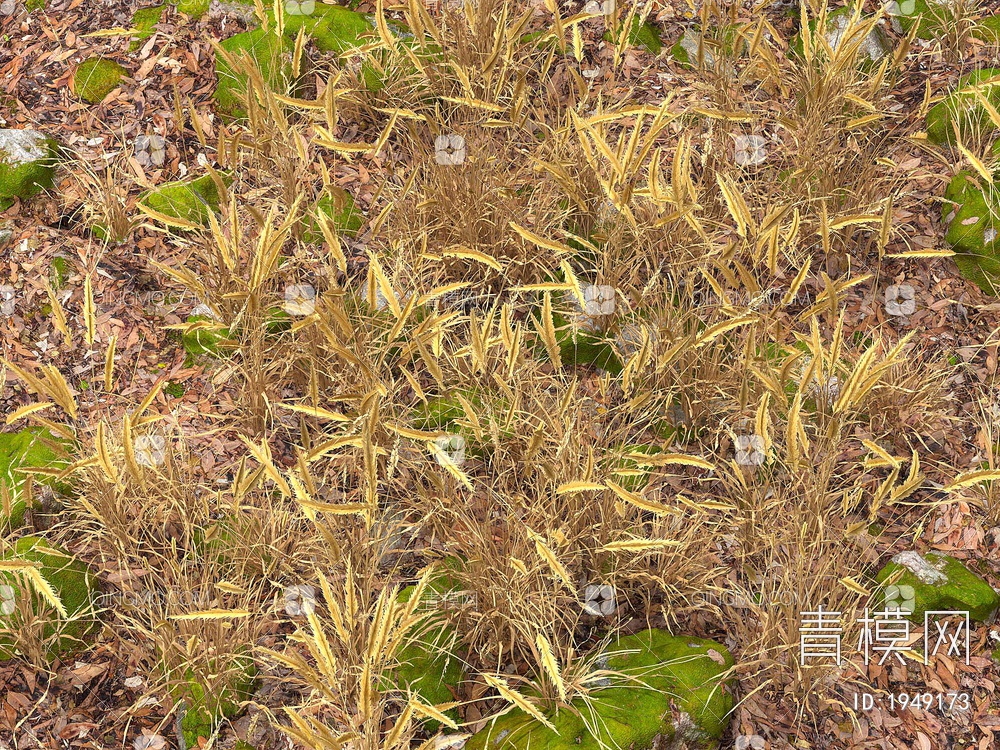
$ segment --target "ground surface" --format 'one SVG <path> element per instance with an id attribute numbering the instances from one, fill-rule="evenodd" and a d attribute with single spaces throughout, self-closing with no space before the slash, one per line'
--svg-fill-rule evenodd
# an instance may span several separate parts
<path id="1" fill-rule="evenodd" d="M 232 429 L 218 429 L 244 394 L 230 367 L 212 362 L 189 363 L 175 333 L 164 327 L 181 323 L 199 301 L 152 265 L 176 266 L 187 250 L 140 226 L 126 243 L 101 249 L 78 210 L 88 188 L 67 169 L 52 194 L 11 209 L 0 217 L 14 236 L 0 251 L 0 281 L 17 290 L 16 310 L 0 320 L 1 356 L 22 367 L 55 363 L 78 390 L 82 424 L 119 423 L 126 403 L 136 404 L 162 379 L 173 385 L 150 408 L 165 417 L 166 428 L 186 436 L 195 474 L 208 478 L 227 475 L 245 448 Z M 0 125 L 10 128 L 34 127 L 56 136 L 72 153 L 78 166 L 100 176 L 110 162 L 120 163 L 136 177 L 127 194 L 198 170 L 199 160 L 217 161 L 213 148 L 202 146 L 189 118 L 177 119 L 179 107 L 194 106 L 208 145 L 219 139 L 210 97 L 214 86 L 214 54 L 208 40 L 223 38 L 244 27 L 238 19 L 219 15 L 195 21 L 168 10 L 155 36 L 133 52 L 126 38 L 95 35 L 100 30 L 128 26 L 134 8 L 128 1 L 49 0 L 47 11 L 0 17 Z M 951 395 L 948 418 L 920 437 L 926 448 L 922 470 L 939 484 L 982 463 L 985 446 L 978 409 L 996 374 L 1000 303 L 961 278 L 950 258 L 872 261 L 852 256 L 852 273 L 867 265 L 872 275 L 843 294 L 845 338 L 859 331 L 916 332 L 916 348 L 952 359 L 945 384 Z M 828 700 L 818 717 L 805 720 L 770 697 L 754 696 L 752 682 L 740 682 L 739 705 L 725 747 L 739 735 L 764 734 L 773 747 L 795 747 L 994 748 L 1000 743 L 1000 668 L 985 649 L 987 630 L 981 628 L 971 665 L 941 661 L 935 670 L 867 667 L 867 681 L 899 692 L 965 690 L 975 695 L 971 710 L 951 715 L 880 707 L 861 713 L 853 726 L 846 709 L 853 691 L 831 678 Z M 150 694 L 144 647 L 106 627 L 92 650 L 46 673 L 16 661 L 0 666 L 0 747 L 128 747 L 143 728 L 173 737 L 162 723 L 172 706 L 163 695 Z M 1000 590 L 1000 528 L 975 506 L 959 500 L 928 511 L 934 492 L 924 487 L 912 499 L 918 507 L 893 514 L 874 542 L 879 559 L 916 543 L 971 561 Z M 892 155 L 905 182 L 905 201 L 893 209 L 894 237 L 889 253 L 943 247 L 938 202 L 947 168 L 934 151 L 915 141 Z M 950 62 L 918 41 L 906 64 L 904 83 L 896 88 L 896 130 L 915 133 L 924 129 L 918 114 L 926 86 L 943 91 L 962 73 L 988 61 L 986 45 L 972 45 L 963 60 Z M 707 98 L 703 82 L 670 59 L 630 51 L 606 95 L 616 99 L 628 88 L 634 101 L 658 104 L 668 91 L 678 107 Z M 75 65 L 93 54 L 118 60 L 130 73 L 119 88 L 99 105 L 81 103 L 68 87 Z M 375 187 L 383 162 L 373 157 L 337 164 L 336 182 L 348 188 L 365 213 L 376 207 Z M 54 257 L 67 258 L 69 271 L 58 297 L 74 333 L 65 339 L 53 322 L 46 284 Z M 156 132 L 166 137 L 167 155 L 162 169 L 145 170 L 129 156 L 136 135 Z M 887 284 L 904 281 L 916 287 L 917 312 L 899 323 L 886 314 L 882 295 Z M 112 406 L 91 387 L 103 378 L 104 350 L 111 336 L 117 336 L 116 398 Z M 680 36 L 689 15 L 680 4 L 661 3 L 655 15 L 669 45 Z M 75 548 L 112 588 L 121 580 L 120 566 L 100 553 L 92 540 Z M 82 334 L 83 277 L 91 269 L 98 342 L 91 352 Z M 0 414 L 10 413 L 36 399 L 14 377 L 0 380 Z M 254 700 L 279 706 L 284 686 L 272 674 Z M 258 709 L 251 706 L 249 713 L 217 741 L 226 747 L 245 734 Z M 688 625 L 720 638 L 718 623 L 693 613 Z M 609 65 L 611 53 L 589 38 L 591 63 Z M 290 628 L 278 623 L 264 631 L 258 645 L 272 644 Z M 273 733 L 258 741 L 258 747 L 285 747 L 288 740 Z M 777 29 L 790 31 L 792 22 L 772 10 Z M 364 233 L 348 253 L 363 257 Z M 848 272 L 834 261 L 826 269 L 832 277 Z M 277 443 L 271 449 L 285 461 L 292 453 Z M 596 394 L 597 386 L 585 379 L 584 390 Z M 897 448 L 905 453 L 912 445 L 901 438 Z"/>

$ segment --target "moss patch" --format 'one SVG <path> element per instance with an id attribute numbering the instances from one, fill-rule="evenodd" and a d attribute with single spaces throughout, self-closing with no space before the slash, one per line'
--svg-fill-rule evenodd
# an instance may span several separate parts
<path id="1" fill-rule="evenodd" d="M 876 577 L 878 583 L 884 584 L 897 573 L 902 574 L 882 590 L 879 609 L 890 607 L 910 611 L 909 620 L 923 625 L 925 611 L 968 612 L 971 621 L 988 622 L 1000 607 L 1000 595 L 982 578 L 970 570 L 959 560 L 937 552 L 929 552 L 923 555 L 913 552 L 905 552 L 897 555 L 879 571 Z"/>
<path id="2" fill-rule="evenodd" d="M 169 182 L 152 191 L 148 192 L 141 197 L 139 202 L 152 210 L 169 217 L 202 226 L 207 225 L 209 212 L 218 212 L 220 199 L 217 185 L 210 174 L 193 180 Z M 224 183 L 231 184 L 232 180 L 231 176 L 223 174 L 222 178 Z"/>
<path id="3" fill-rule="evenodd" d="M 205 326 L 197 327 L 182 334 L 182 344 L 186 352 L 192 357 L 204 355 L 215 357 L 221 357 L 224 350 L 230 347 L 232 343 L 230 339 L 231 333 L 229 328 L 221 326 L 206 316 L 195 315 L 187 317 L 186 322 L 191 324 L 200 323 L 206 324 Z"/>
<path id="4" fill-rule="evenodd" d="M 23 492 L 27 477 L 20 469 L 43 467 L 62 469 L 68 466 L 72 443 L 66 439 L 56 437 L 43 428 L 33 427 L 14 433 L 0 433 L 0 497 L 5 494 L 9 496 L 10 506 L 8 512 L 0 499 L 0 528 L 6 525 L 16 529 L 24 523 L 26 504 Z M 57 483 L 53 477 L 38 474 L 33 481 L 64 491 L 70 489 L 66 483 Z"/>
<path id="5" fill-rule="evenodd" d="M 324 239 L 319 222 L 321 214 L 331 219 L 337 232 L 351 236 L 356 235 L 364 222 L 364 217 L 356 206 L 353 197 L 343 188 L 333 186 L 321 196 L 304 222 L 305 227 L 302 236 L 303 241 L 309 243 L 322 243 Z"/>
<path id="6" fill-rule="evenodd" d="M 178 11 L 194 18 L 199 18 L 207 12 L 210 6 L 210 0 L 177 0 L 176 7 Z"/>
<path id="7" fill-rule="evenodd" d="M 94 596 L 97 591 L 97 580 L 84 563 L 57 546 L 40 537 L 30 536 L 18 539 L 13 549 L 5 553 L 0 559 L 37 564 L 38 572 L 52 587 L 69 617 L 64 618 L 54 611 L 37 592 L 33 590 L 23 575 L 15 576 L 13 572 L 0 571 L 0 584 L 10 588 L 3 593 L 13 593 L 13 603 L 21 596 L 30 596 L 32 613 L 46 619 L 41 635 L 49 642 L 48 653 L 50 658 L 76 650 L 83 645 L 82 638 L 97 624 L 93 611 Z M 0 660 L 12 659 L 19 649 L 16 636 L 0 634 Z M 12 611 L 1 616 L 5 618 L 5 631 L 16 633 L 27 625 L 21 621 L 21 609 L 15 605 Z"/>
<path id="8" fill-rule="evenodd" d="M 973 36 L 992 44 L 1000 44 L 1000 15 L 994 15 L 982 19 L 977 23 L 972 32 Z"/>
<path id="9" fill-rule="evenodd" d="M 622 372 L 623 365 L 612 341 L 599 332 L 589 331 L 573 324 L 567 316 L 553 312 L 553 320 L 562 363 L 564 367 L 590 366 L 602 369 L 616 376 Z M 539 338 L 535 345 L 535 350 L 542 356 L 547 358 L 547 351 Z"/>
<path id="10" fill-rule="evenodd" d="M 647 749 L 654 746 L 654 739 L 659 736 L 662 747 L 708 748 L 717 746 L 733 706 L 732 682 L 721 677 L 735 663 L 725 646 L 705 639 L 672 636 L 661 630 L 648 630 L 621 639 L 598 660 L 599 667 L 620 672 L 625 677 L 608 677 L 608 686 L 592 690 L 588 701 L 578 698 L 571 701 L 572 710 L 543 709 L 543 713 L 556 728 L 556 733 L 517 708 L 492 721 L 468 741 L 466 750 L 599 750 L 609 747 Z"/>
<path id="11" fill-rule="evenodd" d="M 413 691 L 424 702 L 432 706 L 454 701 L 456 688 L 465 679 L 464 663 L 455 651 L 457 640 L 456 630 L 450 625 L 442 623 L 422 628 L 398 653 L 399 665 L 391 677 L 391 685 Z M 452 558 L 441 573 L 430 580 L 424 592 L 419 607 L 444 608 L 458 605 L 458 599 L 462 594 L 458 580 L 449 569 L 461 565 L 457 558 Z M 398 596 L 398 602 L 409 602 L 415 592 L 416 586 L 409 586 L 401 591 Z M 436 731 L 441 723 L 430 719 L 427 724 L 428 731 Z M 459 718 L 456 709 L 449 709 L 445 714 L 457 722 Z"/>
<path id="12" fill-rule="evenodd" d="M 342 53 L 352 48 L 362 46 L 376 34 L 373 24 L 369 17 L 343 7 L 332 5 L 321 5 L 317 3 L 315 12 L 310 15 L 286 15 L 284 33 L 292 40 L 298 35 L 300 29 L 305 29 L 306 36 L 312 39 L 318 48 L 323 51 Z"/>
<path id="13" fill-rule="evenodd" d="M 985 68 L 973 72 L 960 78 L 955 90 L 928 111 L 926 123 L 927 138 L 935 144 L 954 145 L 956 126 L 964 142 L 968 141 L 977 133 L 988 133 L 995 129 L 987 110 L 976 98 L 974 91 L 965 89 L 978 86 L 980 91 L 994 107 L 1000 107 L 1000 80 L 993 84 L 981 85 L 985 81 L 996 76 L 1000 76 L 1000 68 Z"/>
<path id="14" fill-rule="evenodd" d="M 272 31 L 265 32 L 261 27 L 229 37 L 219 45 L 238 62 L 244 55 L 254 60 L 265 81 L 274 88 L 280 90 L 283 76 L 288 76 L 289 68 L 285 53 L 290 48 L 290 43 Z M 244 100 L 247 94 L 248 81 L 246 75 L 233 67 L 220 55 L 216 56 L 217 85 L 213 96 L 220 113 L 233 117 L 246 117 Z"/>
<path id="15" fill-rule="evenodd" d="M 925 0 L 896 0 L 894 7 L 891 3 L 888 10 L 890 16 L 897 20 L 903 32 L 908 33 L 915 24 L 919 24 L 917 37 L 926 40 L 932 39 L 941 34 L 944 25 L 954 20 L 954 15 L 952 9 L 949 5 L 938 2 L 929 3 Z"/>
<path id="16" fill-rule="evenodd" d="M 956 252 L 955 261 L 963 277 L 974 282 L 988 294 L 996 294 L 1000 286 L 1000 188 L 985 182 L 978 174 L 968 171 L 963 171 L 956 175 L 949 184 L 944 195 L 943 219 L 947 227 L 946 238 Z"/>
<path id="17" fill-rule="evenodd" d="M 649 22 L 640 23 L 640 17 L 634 17 L 628 37 L 628 44 L 633 47 L 640 47 L 654 55 L 658 55 L 662 49 L 663 45 L 658 28 Z M 612 31 L 608 30 L 603 37 L 606 42 L 613 44 L 617 41 Z"/>
<path id="18" fill-rule="evenodd" d="M 92 57 L 79 65 L 74 73 L 73 80 L 73 87 L 76 95 L 88 103 L 95 104 L 99 103 L 113 90 L 118 86 L 120 80 L 127 72 L 121 65 L 109 59 Z"/>
<path id="19" fill-rule="evenodd" d="M 133 16 L 131 24 L 135 31 L 130 44 L 130 51 L 136 51 L 142 44 L 142 42 L 152 36 L 155 32 L 155 28 L 167 6 L 160 5 L 137 10 Z"/>
<path id="20" fill-rule="evenodd" d="M 236 717 L 240 711 L 241 703 L 249 699 L 257 685 L 257 669 L 251 657 L 238 653 L 226 664 L 211 663 L 207 672 L 216 675 L 225 670 L 225 679 L 219 680 L 202 679 L 189 669 L 185 673 L 185 680 L 171 690 L 174 700 L 184 700 L 183 717 L 180 724 L 186 748 L 200 748 L 198 737 L 209 739 L 215 728 L 222 720 Z"/>
<path id="21" fill-rule="evenodd" d="M 13 204 L 15 198 L 25 200 L 52 186 L 54 178 L 54 166 L 57 160 L 58 147 L 55 141 L 39 131 L 27 129 L 0 129 L 0 210 L 4 210 Z"/>

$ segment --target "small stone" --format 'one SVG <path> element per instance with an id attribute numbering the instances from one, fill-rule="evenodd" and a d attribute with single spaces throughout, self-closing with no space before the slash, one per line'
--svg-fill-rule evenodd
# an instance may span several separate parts
<path id="1" fill-rule="evenodd" d="M 0 129 L 0 211 L 5 210 L 13 203 L 15 198 L 27 199 L 52 186 L 57 149 L 55 141 L 40 131 L 28 129 Z"/>
<path id="2" fill-rule="evenodd" d="M 5 16 L 9 16 L 13 15 L 16 10 L 16 0 L 3 0 L 3 2 L 0 2 L 0 15 Z"/>

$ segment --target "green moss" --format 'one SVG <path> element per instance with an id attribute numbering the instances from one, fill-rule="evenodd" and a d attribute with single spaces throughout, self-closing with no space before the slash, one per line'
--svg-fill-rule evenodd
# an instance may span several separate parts
<path id="1" fill-rule="evenodd" d="M 0 503 L 0 528 L 6 525 L 12 528 L 20 527 L 24 523 L 26 504 L 23 492 L 27 477 L 20 469 L 45 467 L 60 470 L 68 466 L 73 444 L 64 438 L 54 436 L 44 428 L 33 427 L 14 433 L 0 433 L 0 491 L 6 491 L 10 497 L 10 512 L 6 513 Z M 34 481 L 51 487 L 60 492 L 67 492 L 70 488 L 66 482 L 57 483 L 54 477 L 36 474 Z"/>
<path id="2" fill-rule="evenodd" d="M 206 327 L 199 327 L 182 334 L 182 344 L 186 352 L 192 357 L 204 355 L 215 357 L 222 357 L 222 350 L 228 349 L 232 345 L 230 329 L 219 325 L 206 316 L 194 315 L 187 318 L 187 323 L 197 323 L 201 322 L 210 324 Z"/>
<path id="3" fill-rule="evenodd" d="M 919 24 L 917 37 L 926 40 L 934 39 L 942 33 L 945 25 L 953 22 L 954 18 L 952 9 L 949 5 L 936 2 L 930 4 L 925 0 L 896 0 L 898 9 L 890 14 L 898 21 L 904 33 L 908 33 L 915 24 Z"/>
<path id="4" fill-rule="evenodd" d="M 641 19 L 637 16 L 633 18 L 628 37 L 628 44 L 633 47 L 641 47 L 653 55 L 658 55 L 662 49 L 663 45 L 658 28 L 649 22 L 641 23 Z M 617 41 L 611 30 L 605 31 L 604 40 L 612 45 Z"/>
<path id="5" fill-rule="evenodd" d="M 963 91 L 995 76 L 1000 76 L 1000 68 L 983 68 L 961 77 L 955 90 L 928 111 L 926 123 L 927 138 L 932 142 L 941 145 L 954 145 L 955 141 L 954 127 L 957 127 L 962 139 L 967 142 L 977 133 L 987 133 L 995 129 L 987 110 L 976 98 L 974 91 Z M 994 84 L 979 87 L 980 91 L 994 107 L 1000 107 L 1000 80 Z"/>
<path id="6" fill-rule="evenodd" d="M 654 445 L 631 444 L 621 446 L 605 463 L 605 470 L 611 480 L 631 492 L 640 492 L 648 483 L 651 470 L 649 466 L 640 465 L 640 459 L 632 458 L 628 454 L 637 454 L 652 455 L 660 453 L 661 449 Z"/>
<path id="7" fill-rule="evenodd" d="M 883 585 L 898 572 L 900 576 L 881 591 L 879 609 L 889 607 L 910 610 L 909 620 L 923 624 L 926 611 L 968 612 L 971 621 L 989 622 L 1000 606 L 1000 595 L 982 578 L 970 570 L 959 560 L 937 552 L 929 552 L 922 556 L 912 551 L 898 554 L 879 571 L 875 579 Z"/>
<path id="8" fill-rule="evenodd" d="M 973 36 L 992 44 L 1000 44 L 1000 15 L 995 15 L 981 19 L 976 25 L 973 30 Z"/>
<path id="9" fill-rule="evenodd" d="M 163 13 L 167 5 L 159 5 L 137 10 L 133 16 L 131 24 L 135 32 L 129 47 L 130 51 L 134 51 L 140 48 L 143 41 L 154 35 L 156 25 L 158 24 Z"/>
<path id="10" fill-rule="evenodd" d="M 60 256 L 53 256 L 50 266 L 50 279 L 53 289 L 57 291 L 63 287 L 68 279 L 72 269 L 67 258 Z"/>
<path id="11" fill-rule="evenodd" d="M 191 551 L 195 557 L 206 559 L 217 565 L 219 570 L 227 574 L 262 576 L 269 575 L 277 563 L 275 551 L 263 538 L 261 524 L 256 516 L 245 513 L 231 513 L 223 516 L 207 528 L 195 527 L 191 537 Z"/>
<path id="12" fill-rule="evenodd" d="M 454 395 L 432 397 L 418 405 L 414 412 L 414 426 L 423 430 L 442 430 L 453 427 L 456 420 L 465 419 L 465 410 L 458 398 Z M 482 406 L 482 400 L 475 394 L 464 390 L 461 395 L 475 408 Z"/>
<path id="13" fill-rule="evenodd" d="M 334 226 L 339 233 L 351 236 L 355 236 L 364 222 L 364 217 L 356 207 L 353 197 L 343 188 L 333 186 L 319 198 L 313 209 L 304 221 L 305 228 L 301 239 L 307 243 L 322 243 L 324 239 L 319 223 L 319 215 L 322 214 L 332 219 Z"/>
<path id="14" fill-rule="evenodd" d="M 653 747 L 658 736 L 662 747 L 708 748 L 717 746 L 733 707 L 732 681 L 722 676 L 735 663 L 725 646 L 708 640 L 673 636 L 661 630 L 649 630 L 619 639 L 598 662 L 599 666 L 622 674 L 608 677 L 609 686 L 591 689 L 589 699 L 577 698 L 571 701 L 571 710 L 542 709 L 547 718 L 556 728 L 556 733 L 522 711 L 515 709 L 491 721 L 468 741 L 466 750 L 602 750 L 610 747 L 644 749 Z"/>
<path id="15" fill-rule="evenodd" d="M 576 326 L 566 317 L 558 313 L 553 313 L 553 321 L 563 366 L 573 367 L 590 366 L 605 370 L 617 377 L 623 369 L 623 365 L 612 341 L 599 332 L 588 331 Z M 535 346 L 536 350 L 543 356 L 547 357 L 547 352 L 539 339 Z"/>
<path id="16" fill-rule="evenodd" d="M 25 0 L 25 8 L 30 12 L 37 10 L 44 10 L 46 6 L 46 0 Z"/>
<path id="17" fill-rule="evenodd" d="M 979 175 L 970 171 L 964 171 L 957 174 L 948 185 L 944 195 L 943 220 L 947 226 L 946 238 L 956 252 L 955 261 L 963 278 L 973 281 L 988 294 L 995 294 L 1000 287 L 1000 188 L 985 182 Z"/>
<path id="18" fill-rule="evenodd" d="M 312 39 L 320 51 L 342 53 L 352 48 L 363 46 L 377 34 L 369 17 L 343 7 L 334 5 L 321 5 L 317 3 L 315 12 L 310 15 L 286 15 L 284 33 L 293 40 L 298 34 L 300 29 L 305 29 L 306 36 Z"/>
<path id="19" fill-rule="evenodd" d="M 0 584 L 13 588 L 15 599 L 23 592 L 30 591 L 32 610 L 36 616 L 46 617 L 41 636 L 48 641 L 47 653 L 50 658 L 77 650 L 82 644 L 82 639 L 96 624 L 93 608 L 98 581 L 84 563 L 61 548 L 40 537 L 28 536 L 18 540 L 12 549 L 3 554 L 0 559 L 37 564 L 39 573 L 52 587 L 67 613 L 68 618 L 63 618 L 55 612 L 24 578 L 8 571 L 0 571 Z M 27 624 L 20 621 L 20 608 L 15 608 L 11 614 L 1 616 L 4 620 L 4 630 L 15 635 L 0 634 L 0 660 L 9 660 L 20 650 L 16 633 Z"/>
<path id="20" fill-rule="evenodd" d="M 245 54 L 254 60 L 264 80 L 273 88 L 279 90 L 284 88 L 283 81 L 291 72 L 286 53 L 290 47 L 290 42 L 272 30 L 265 32 L 261 27 L 232 36 L 220 43 L 221 47 L 237 61 Z M 244 104 L 248 84 L 246 75 L 232 68 L 220 54 L 216 56 L 217 83 L 214 97 L 218 110 L 225 115 L 238 118 L 247 116 Z"/>
<path id="21" fill-rule="evenodd" d="M 455 692 L 465 676 L 464 663 L 456 652 L 457 636 L 454 626 L 444 623 L 437 623 L 422 629 L 407 642 L 398 654 L 398 666 L 387 679 L 386 686 L 412 691 L 424 702 L 433 706 L 455 701 Z M 457 598 L 462 595 L 459 581 L 452 573 L 461 563 L 456 557 L 445 562 L 441 572 L 430 580 L 424 592 L 420 606 L 445 608 L 458 606 Z M 399 593 L 398 602 L 409 602 L 417 586 L 408 586 Z M 435 732 L 441 724 L 433 719 L 426 722 L 428 731 Z M 460 720 L 456 709 L 450 709 L 444 713 L 457 722 Z"/>
<path id="22" fill-rule="evenodd" d="M 268 334 L 276 335 L 290 330 L 294 322 L 292 316 L 281 307 L 271 307 L 268 311 L 268 316 L 265 325 Z"/>
<path id="23" fill-rule="evenodd" d="M 54 181 L 55 164 L 58 156 L 58 147 L 55 140 L 36 130 L 0 129 L 0 210 L 4 210 L 12 204 L 15 198 L 25 200 L 52 186 Z"/>
<path id="24" fill-rule="evenodd" d="M 92 104 L 100 103 L 106 96 L 118 86 L 120 80 L 127 72 L 122 66 L 115 62 L 106 58 L 92 57 L 80 64 L 74 73 L 73 80 L 73 87 L 77 96 Z"/>
<path id="25" fill-rule="evenodd" d="M 209 212 L 218 212 L 220 200 L 217 186 L 211 175 L 205 175 L 194 180 L 170 182 L 144 194 L 140 199 L 141 204 L 163 215 L 202 226 L 207 225 Z M 232 183 L 232 176 L 223 173 L 222 180 L 227 186 Z"/>
<path id="26" fill-rule="evenodd" d="M 216 726 L 224 719 L 232 719 L 239 714 L 242 703 L 248 700 L 256 688 L 258 672 L 252 658 L 244 654 L 236 654 L 224 665 L 212 659 L 205 674 L 213 675 L 212 679 L 197 675 L 190 668 L 186 670 L 184 681 L 175 686 L 171 691 L 175 700 L 184 700 L 184 706 L 181 727 L 186 746 L 192 748 L 199 748 L 198 738 L 210 738 Z M 224 677 L 217 677 L 224 672 Z"/>
<path id="27" fill-rule="evenodd" d="M 210 6 L 210 0 L 177 0 L 176 7 L 178 11 L 194 18 L 199 18 L 207 12 Z"/>

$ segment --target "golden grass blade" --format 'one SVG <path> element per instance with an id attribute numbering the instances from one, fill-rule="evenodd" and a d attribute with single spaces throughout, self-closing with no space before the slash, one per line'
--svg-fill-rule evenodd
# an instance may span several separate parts
<path id="1" fill-rule="evenodd" d="M 315 613 L 315 609 L 311 607 L 306 609 L 306 616 L 312 632 L 312 646 L 311 650 L 316 655 L 318 664 L 322 673 L 331 683 L 336 680 L 339 672 L 337 662 L 323 627 Z"/>
<path id="2" fill-rule="evenodd" d="M 130 417 L 133 425 L 137 425 L 139 419 L 150 406 L 159 394 L 166 383 L 166 378 L 160 378 L 153 387 Z"/>
<path id="3" fill-rule="evenodd" d="M 46 278 L 44 283 L 46 292 L 52 312 L 54 324 L 58 331 L 63 334 L 64 339 L 66 346 L 71 346 L 72 342 L 72 337 L 67 322 L 66 314 L 51 285 Z"/>
<path id="4" fill-rule="evenodd" d="M 685 544 L 684 540 L 662 539 L 659 540 L 638 538 L 615 541 L 604 545 L 602 549 L 606 551 L 613 552 L 627 551 L 628 552 L 639 552 L 675 546 L 681 546 Z"/>
<path id="5" fill-rule="evenodd" d="M 454 257 L 462 259 L 472 260 L 485 265 L 499 272 L 503 272 L 503 266 L 494 258 L 482 252 L 468 248 L 459 246 L 456 246 L 440 252 L 443 257 Z"/>
<path id="6" fill-rule="evenodd" d="M 605 483 L 620 499 L 654 515 L 665 515 L 674 512 L 674 509 L 646 499 L 640 494 L 632 492 L 609 480 Z"/>
<path id="7" fill-rule="evenodd" d="M 737 232 L 741 237 L 746 238 L 749 230 L 754 230 L 754 222 L 752 217 L 739 189 L 729 177 L 720 172 L 716 172 L 716 181 L 722 193 L 727 207 L 737 226 Z"/>
<path id="8" fill-rule="evenodd" d="M 541 536 L 528 527 L 527 532 L 529 537 L 535 544 L 536 550 L 541 557 L 546 561 L 550 568 L 556 575 L 570 590 L 574 589 L 571 576 L 558 559 L 554 552 L 549 548 Z"/>
<path id="9" fill-rule="evenodd" d="M 909 496 L 923 485 L 925 480 L 924 476 L 920 471 L 920 465 L 919 456 L 914 450 L 911 457 L 911 464 L 909 473 L 905 482 L 891 491 L 890 496 L 890 502 L 894 503 L 902 500 Z"/>
<path id="10" fill-rule="evenodd" d="M 841 577 L 838 582 L 851 592 L 859 594 L 863 596 L 871 596 L 871 592 L 862 584 L 853 578 L 851 577 Z"/>
<path id="11" fill-rule="evenodd" d="M 993 184 L 993 175 L 991 170 L 977 157 L 960 141 L 957 144 L 959 150 L 966 159 L 985 181 L 991 185 Z"/>
<path id="12" fill-rule="evenodd" d="M 979 104 L 984 108 L 994 126 L 1000 129 L 1000 115 L 993 103 L 983 94 L 979 88 L 974 89 L 974 95 Z"/>
<path id="13" fill-rule="evenodd" d="M 928 258 L 951 257 L 957 254 L 951 249 L 925 249 L 904 251 L 897 253 L 890 253 L 884 257 L 893 258 Z"/>
<path id="14" fill-rule="evenodd" d="M 42 366 L 42 377 L 38 377 L 15 365 L 7 360 L 0 358 L 0 363 L 10 370 L 32 390 L 39 395 L 48 397 L 63 409 L 74 421 L 77 417 L 77 405 L 66 381 L 59 370 L 52 365 Z"/>
<path id="15" fill-rule="evenodd" d="M 248 610 L 244 609 L 229 609 L 213 608 L 215 609 L 201 610 L 193 612 L 174 615 L 168 615 L 168 619 L 178 621 L 208 621 L 234 619 L 250 617 L 252 613 Z"/>
<path id="16" fill-rule="evenodd" d="M 352 419 L 340 413 L 317 407 L 300 404 L 294 404 L 280 401 L 277 405 L 295 412 L 304 414 L 322 419 L 339 422 L 352 422 Z"/>
<path id="17" fill-rule="evenodd" d="M 554 369 L 558 372 L 562 369 L 561 355 L 557 340 L 552 312 L 551 293 L 545 291 L 541 313 L 541 320 L 533 320 L 536 329 L 542 340 Z"/>
<path id="18" fill-rule="evenodd" d="M 435 288 L 429 292 L 417 298 L 416 305 L 422 306 L 438 298 L 453 292 L 470 287 L 472 282 L 457 282 Z"/>
<path id="19" fill-rule="evenodd" d="M 284 497 L 292 497 L 292 491 L 284 477 L 276 467 L 271 457 L 270 450 L 265 438 L 259 447 L 244 435 L 239 435 L 240 438 L 254 457 L 263 468 L 267 476 L 270 477 Z"/>
<path id="20" fill-rule="evenodd" d="M 953 492 L 959 489 L 986 481 L 992 481 L 1000 479 L 1000 470 L 978 470 L 961 474 L 954 480 L 943 487 L 942 491 L 949 493 Z"/>
<path id="21" fill-rule="evenodd" d="M 555 727 L 537 708 L 533 703 L 516 691 L 512 689 L 504 679 L 485 673 L 482 675 L 485 682 L 499 693 L 503 698 L 553 731 L 557 731 Z"/>
<path id="22" fill-rule="evenodd" d="M 0 571 L 6 571 L 25 576 L 32 586 L 62 617 L 67 618 L 69 615 L 57 593 L 43 576 L 34 564 L 27 562 L 20 562 L 12 560 L 0 560 Z"/>
<path id="23" fill-rule="evenodd" d="M 135 455 L 132 433 L 132 421 L 127 414 L 123 419 L 123 427 L 122 429 L 123 439 L 122 443 L 127 467 L 132 476 L 137 477 L 143 475 Z"/>
<path id="24" fill-rule="evenodd" d="M 572 254 L 573 250 L 568 246 L 553 240 L 542 237 L 519 225 L 510 220 L 509 226 L 525 240 L 539 247 L 550 250 L 558 255 Z M 565 288 L 561 286 L 558 288 Z"/>
<path id="25" fill-rule="evenodd" d="M 600 483 L 590 482 L 582 480 L 560 484 L 556 489 L 556 494 L 560 495 L 577 493 L 591 491 L 603 491 L 607 488 Z"/>
<path id="26" fill-rule="evenodd" d="M 536 637 L 535 643 L 539 652 L 541 665 L 545 673 L 556 687 L 559 696 L 561 700 L 565 701 L 567 697 L 566 687 L 561 675 L 558 663 L 553 653 L 551 645 L 545 636 L 540 631 Z"/>
<path id="27" fill-rule="evenodd" d="M 563 259 L 560 263 L 560 267 L 564 274 L 566 280 L 579 304 L 581 309 L 586 309 L 586 300 L 578 280 L 571 266 L 567 260 Z"/>
<path id="28" fill-rule="evenodd" d="M 440 465 L 450 474 L 458 480 L 471 491 L 474 491 L 474 486 L 469 476 L 463 471 L 458 466 L 445 451 L 443 451 L 434 441 L 428 441 L 426 445 L 429 452 L 434 455 Z"/>
<path id="29" fill-rule="evenodd" d="M 49 408 L 55 405 L 53 402 L 38 402 L 33 404 L 28 404 L 17 409 L 8 415 L 5 420 L 5 424 L 9 425 L 24 417 Z"/>
<path id="30" fill-rule="evenodd" d="M 695 341 L 695 347 L 700 347 L 712 341 L 721 335 L 737 328 L 751 323 L 757 320 L 757 316 L 753 315 L 746 315 L 718 323 L 708 328 L 700 334 Z"/>
<path id="31" fill-rule="evenodd" d="M 655 454 L 635 453 L 630 453 L 626 456 L 638 465 L 647 466 L 681 465 L 709 470 L 714 470 L 716 466 L 702 457 L 678 453 Z"/>
<path id="32" fill-rule="evenodd" d="M 113 378 L 114 360 L 117 342 L 117 335 L 111 335 L 105 355 L 104 374 L 104 388 L 106 392 L 111 392 L 113 388 Z"/>
<path id="33" fill-rule="evenodd" d="M 406 704 L 403 710 L 399 715 L 383 742 L 382 747 L 386 750 L 391 750 L 399 744 L 404 733 L 408 729 L 413 717 L 414 711 L 414 706 L 412 700 Z"/>
<path id="34" fill-rule="evenodd" d="M 98 460 L 107 478 L 115 485 L 119 485 L 119 478 L 117 470 L 111 461 L 108 448 L 105 431 L 105 423 L 102 421 L 97 424 L 95 439 Z"/>

